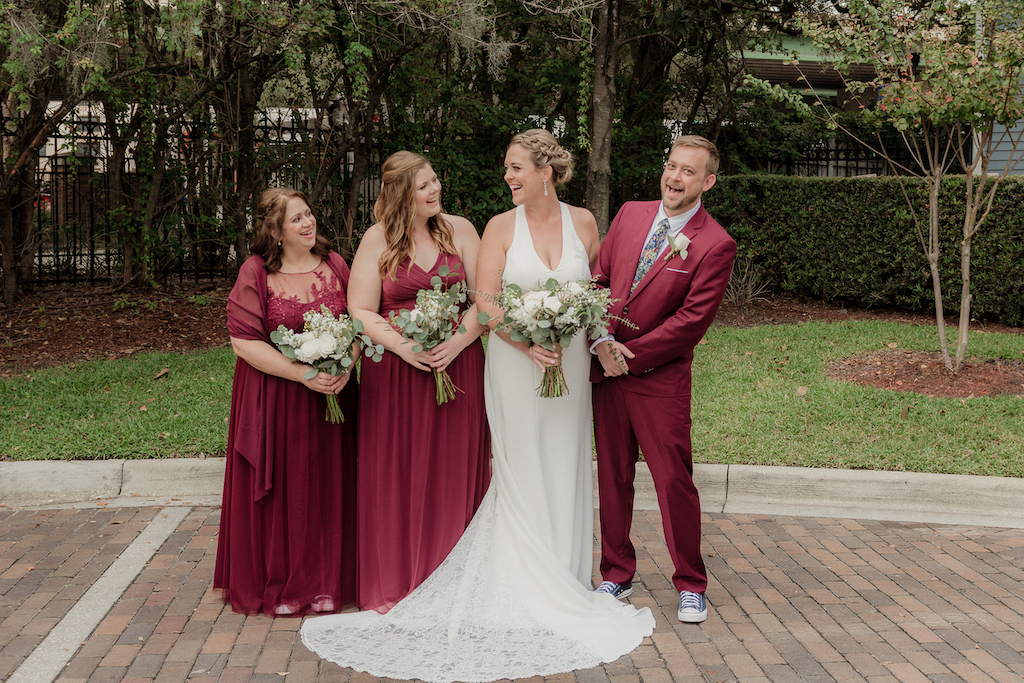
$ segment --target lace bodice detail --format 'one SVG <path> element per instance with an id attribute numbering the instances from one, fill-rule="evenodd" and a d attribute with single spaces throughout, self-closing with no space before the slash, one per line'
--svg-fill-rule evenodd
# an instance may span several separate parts
<path id="1" fill-rule="evenodd" d="M 301 329 L 303 322 L 302 316 L 307 311 L 320 309 L 321 304 L 325 304 L 335 315 L 347 314 L 347 301 L 342 284 L 326 262 L 322 262 L 315 270 L 304 273 L 288 273 L 276 272 L 268 275 L 268 327 L 272 330 L 283 324 L 290 329 Z"/>

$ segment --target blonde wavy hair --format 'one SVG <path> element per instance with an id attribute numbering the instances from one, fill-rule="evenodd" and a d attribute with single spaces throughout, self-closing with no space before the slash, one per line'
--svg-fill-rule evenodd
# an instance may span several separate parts
<path id="1" fill-rule="evenodd" d="M 410 262 L 415 259 L 415 246 L 413 238 L 413 228 L 415 224 L 414 193 L 415 175 L 430 162 L 425 157 L 408 151 L 400 151 L 388 156 L 382 167 L 381 190 L 374 206 L 375 219 L 384 227 L 386 246 L 378 265 L 380 278 L 389 277 L 395 281 L 398 267 L 408 255 Z M 427 225 L 430 236 L 442 252 L 456 254 L 452 226 L 444 219 L 443 212 L 428 218 Z"/>
<path id="2" fill-rule="evenodd" d="M 555 138 L 549 131 L 542 129 L 532 129 L 516 134 L 508 146 L 519 145 L 525 148 L 530 154 L 534 164 L 539 169 L 549 165 L 552 170 L 552 183 L 556 187 L 569 181 L 572 177 L 572 155 L 560 146 Z"/>

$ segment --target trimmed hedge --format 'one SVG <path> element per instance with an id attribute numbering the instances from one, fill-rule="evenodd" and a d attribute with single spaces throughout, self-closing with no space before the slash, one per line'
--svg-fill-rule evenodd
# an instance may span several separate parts
<path id="1" fill-rule="evenodd" d="M 803 178 L 788 176 L 752 175 L 719 177 L 716 186 L 702 197 L 707 209 L 738 241 L 738 262 L 750 256 L 777 292 L 875 308 L 890 307 L 914 311 L 935 310 L 929 266 L 896 178 Z M 972 318 L 1015 326 L 1024 325 L 1024 177 L 1012 177 L 1002 181 L 992 211 L 971 243 Z M 941 196 L 940 261 L 944 308 L 948 314 L 958 313 L 961 289 L 960 252 L 965 205 L 965 177 L 952 176 L 945 179 Z M 908 189 L 923 221 L 922 229 L 927 240 L 927 190 L 919 180 L 907 179 Z"/>

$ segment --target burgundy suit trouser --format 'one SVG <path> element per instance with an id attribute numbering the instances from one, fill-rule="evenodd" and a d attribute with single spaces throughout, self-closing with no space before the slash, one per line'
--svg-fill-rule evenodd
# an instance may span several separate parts
<path id="1" fill-rule="evenodd" d="M 602 554 L 600 568 L 603 579 L 621 584 L 633 580 L 636 568 L 636 553 L 629 536 L 633 510 L 635 466 L 640 450 L 651 471 L 662 517 L 667 546 L 674 565 L 672 580 L 676 589 L 704 593 L 707 586 L 707 573 L 700 550 L 701 534 L 701 513 L 698 493 L 693 481 L 691 438 L 690 396 L 650 396 L 624 391 L 614 379 L 606 379 L 594 385 L 593 397 L 597 454 Z"/>

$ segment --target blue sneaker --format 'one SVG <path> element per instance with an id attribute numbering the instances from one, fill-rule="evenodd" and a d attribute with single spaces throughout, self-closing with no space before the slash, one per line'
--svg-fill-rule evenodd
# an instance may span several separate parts
<path id="1" fill-rule="evenodd" d="M 689 623 L 699 623 L 704 621 L 707 617 L 707 606 L 704 594 L 681 590 L 677 617 L 678 616 L 679 621 Z"/>
<path id="2" fill-rule="evenodd" d="M 609 581 L 603 581 L 595 591 L 598 593 L 605 593 L 619 599 L 623 599 L 631 595 L 632 589 L 632 583 L 619 584 Z"/>

